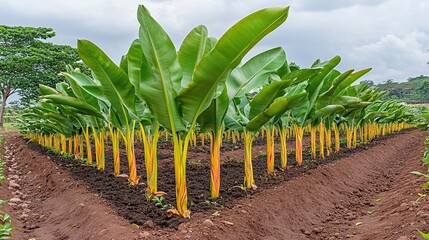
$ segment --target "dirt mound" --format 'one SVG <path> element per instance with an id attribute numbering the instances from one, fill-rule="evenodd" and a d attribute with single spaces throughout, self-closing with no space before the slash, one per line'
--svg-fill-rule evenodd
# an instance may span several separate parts
<path id="1" fill-rule="evenodd" d="M 16 229 L 14 239 L 58 240 L 73 239 L 79 240 L 94 239 L 137 239 L 139 235 L 138 230 L 134 229 L 129 223 L 119 216 L 105 203 L 99 197 L 88 191 L 86 186 L 80 182 L 74 180 L 69 172 L 59 167 L 46 156 L 36 151 L 31 151 L 19 135 L 15 134 L 6 137 L 3 149 L 3 160 L 6 161 L 8 181 L 14 181 L 17 185 L 9 188 L 1 187 L 1 199 L 8 199 L 15 198 L 11 206 L 7 206 L 5 210 L 13 216 L 13 224 Z M 9 183 L 5 181 L 2 186 Z"/>

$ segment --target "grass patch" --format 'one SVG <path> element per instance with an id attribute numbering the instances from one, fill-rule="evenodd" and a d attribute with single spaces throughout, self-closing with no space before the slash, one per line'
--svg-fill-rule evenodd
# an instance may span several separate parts
<path id="1" fill-rule="evenodd" d="M 10 215 L 6 213 L 0 209 L 0 239 L 11 239 L 13 236 L 12 229 L 13 231 L 12 223 L 10 219 Z M 4 171 L 4 163 L 2 157 L 2 155 L 0 155 L 0 185 L 5 180 Z M 2 149 L 3 143 L 3 137 L 4 136 L 0 135 L 0 149 Z M 0 205 L 6 202 L 6 201 L 0 199 Z"/>
<path id="2" fill-rule="evenodd" d="M 3 131 L 6 132 L 13 132 L 19 130 L 12 124 L 14 123 L 4 123 L 3 126 Z"/>

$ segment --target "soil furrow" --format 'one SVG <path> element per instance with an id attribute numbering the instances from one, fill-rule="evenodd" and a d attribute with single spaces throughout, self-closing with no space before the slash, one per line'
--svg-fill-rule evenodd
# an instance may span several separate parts
<path id="1" fill-rule="evenodd" d="M 423 171 L 421 159 L 424 150 L 423 141 L 426 134 L 415 129 L 377 140 L 372 143 L 352 150 L 345 150 L 324 160 L 306 161 L 304 166 L 294 167 L 293 163 L 290 171 L 280 172 L 273 178 L 265 175 L 265 156 L 255 156 L 255 178 L 259 187 L 257 191 L 244 192 L 238 187 L 242 180 L 242 162 L 235 160 L 226 161 L 222 166 L 222 198 L 216 201 L 221 207 L 206 204 L 209 197 L 208 166 L 205 162 L 191 161 L 188 167 L 189 191 L 192 214 L 190 222 L 179 218 L 168 219 L 164 211 L 145 199 L 143 187 L 129 187 L 124 179 L 114 177 L 110 174 L 84 165 L 75 160 L 58 157 L 42 148 L 28 143 L 16 134 L 6 136 L 3 154 L 7 167 L 8 180 L 4 185 L 13 180 L 18 186 L 0 189 L 3 198 L 18 198 L 22 201 L 5 207 L 12 214 L 15 225 L 19 228 L 16 239 L 106 239 L 281 239 L 418 239 L 417 228 L 428 232 L 429 206 L 424 196 L 416 203 L 423 179 L 408 173 L 413 170 Z M 165 164 L 160 167 L 160 189 L 167 192 L 166 200 L 174 204 L 174 172 L 171 165 Z M 240 150 L 235 151 L 233 146 L 227 155 L 239 159 Z M 135 229 L 130 223 L 137 223 L 142 229 Z M 144 170 L 140 161 L 140 173 Z"/>

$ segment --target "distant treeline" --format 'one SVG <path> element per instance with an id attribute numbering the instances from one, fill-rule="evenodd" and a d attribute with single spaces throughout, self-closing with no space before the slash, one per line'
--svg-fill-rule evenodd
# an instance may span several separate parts
<path id="1" fill-rule="evenodd" d="M 378 84 L 374 84 L 374 82 L 370 80 L 366 80 L 365 82 L 370 85 L 379 87 L 382 90 L 386 90 L 389 92 L 384 97 L 385 100 L 390 99 L 396 99 L 404 102 L 411 103 L 429 103 L 429 76 L 422 75 L 417 77 L 409 78 L 404 82 L 396 82 L 390 79 L 382 83 Z"/>

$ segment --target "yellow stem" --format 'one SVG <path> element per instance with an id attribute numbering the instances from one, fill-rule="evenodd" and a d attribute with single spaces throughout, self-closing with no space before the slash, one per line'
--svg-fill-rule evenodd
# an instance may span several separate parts
<path id="1" fill-rule="evenodd" d="M 302 142 L 304 130 L 302 127 L 296 125 L 295 127 L 296 147 L 295 152 L 296 150 L 296 161 L 298 166 L 301 166 L 303 161 L 302 152 L 303 151 L 302 146 Z"/>
<path id="2" fill-rule="evenodd" d="M 282 169 L 286 169 L 287 167 L 287 135 L 288 129 L 281 127 L 280 130 L 280 136 L 281 154 L 281 167 Z"/>
<path id="3" fill-rule="evenodd" d="M 123 137 L 125 144 L 127 156 L 129 172 L 129 179 L 128 179 L 131 185 L 137 185 L 139 181 L 139 177 L 137 175 L 136 163 L 134 147 L 134 139 L 135 135 L 134 133 L 135 125 L 135 121 L 133 121 L 131 128 L 132 129 L 128 128 L 127 129 L 124 137 L 124 134 Z"/>
<path id="4" fill-rule="evenodd" d="M 316 154 L 316 127 L 314 127 L 312 126 L 310 130 L 310 135 L 311 151 L 311 155 L 312 159 L 315 159 L 317 155 Z"/>
<path id="5" fill-rule="evenodd" d="M 335 145 L 335 152 L 339 152 L 341 150 L 340 141 L 340 130 L 337 125 L 338 124 L 333 124 L 334 129 Z"/>
<path id="6" fill-rule="evenodd" d="M 72 138 L 68 138 L 68 149 L 67 153 L 71 154 L 72 153 L 73 145 L 72 143 L 73 139 Z"/>
<path id="7" fill-rule="evenodd" d="M 233 130 L 231 134 L 232 136 L 232 143 L 235 144 L 236 144 L 236 138 L 235 133 Z"/>
<path id="8" fill-rule="evenodd" d="M 244 153 L 244 169 L 245 173 L 244 180 L 244 186 L 246 189 L 255 188 L 254 176 L 253 175 L 252 154 L 252 147 L 253 137 L 251 132 L 244 131 L 244 148 L 245 146 Z"/>
<path id="9" fill-rule="evenodd" d="M 220 186 L 220 150 L 222 139 L 222 131 L 223 133 L 222 127 L 221 127 L 218 132 L 210 132 L 210 143 L 211 165 L 211 170 L 210 168 L 211 179 L 210 184 L 211 198 L 219 198 Z"/>
<path id="10" fill-rule="evenodd" d="M 206 134 L 202 133 L 200 135 L 201 142 L 201 146 L 204 146 L 205 144 L 205 135 Z"/>
<path id="11" fill-rule="evenodd" d="M 144 147 L 144 153 L 146 170 L 147 180 L 147 192 L 150 194 L 154 194 L 158 191 L 157 188 L 157 175 L 158 177 L 157 168 L 157 144 L 159 136 L 159 125 L 156 126 L 153 136 L 151 134 L 149 129 L 147 135 L 143 125 L 139 122 L 141 135 L 143 141 Z"/>
<path id="12" fill-rule="evenodd" d="M 176 182 L 176 199 L 177 211 L 185 218 L 190 218 L 190 211 L 188 210 L 187 203 L 188 202 L 186 180 L 186 163 L 188 147 L 190 139 L 192 133 L 188 132 L 183 141 L 177 132 L 172 132 L 173 137 L 174 151 L 175 178 Z"/>
<path id="13" fill-rule="evenodd" d="M 328 156 L 330 155 L 332 151 L 331 130 L 330 128 L 326 128 L 325 126 L 325 130 L 326 146 L 326 155 Z"/>
<path id="14" fill-rule="evenodd" d="M 86 162 L 88 165 L 92 165 L 93 160 L 92 159 L 92 154 L 90 138 L 89 133 L 89 128 L 87 125 L 86 128 L 84 132 L 84 135 L 86 144 L 87 156 L 87 160 Z"/>
<path id="15" fill-rule="evenodd" d="M 350 148 L 348 149 L 352 148 L 352 131 L 349 127 L 349 126 L 346 125 L 345 127 L 346 133 L 346 142 L 347 148 Z"/>
<path id="16" fill-rule="evenodd" d="M 80 158 L 79 143 L 80 136 L 77 134 L 76 133 L 73 137 L 73 153 L 75 157 L 76 158 Z"/>
<path id="17" fill-rule="evenodd" d="M 275 151 L 274 146 L 275 132 L 275 128 L 274 126 L 270 126 L 265 129 L 266 135 L 266 145 L 267 149 L 266 152 L 267 166 L 267 170 L 268 174 L 272 174 L 274 171 L 274 163 Z"/>
<path id="18" fill-rule="evenodd" d="M 66 153 L 67 149 L 67 143 L 65 135 L 61 134 L 60 136 L 61 142 L 61 153 L 64 154 Z"/>
<path id="19" fill-rule="evenodd" d="M 326 158 L 325 157 L 324 148 L 325 139 L 324 138 L 325 130 L 323 122 L 321 122 L 319 126 L 319 154 L 322 159 Z"/>
<path id="20" fill-rule="evenodd" d="M 109 124 L 109 129 L 111 138 L 112 150 L 113 158 L 114 170 L 114 174 L 115 176 L 119 176 L 120 174 L 120 146 L 119 148 L 120 142 L 119 143 L 120 140 L 119 135 L 120 133 L 118 129 L 112 129 L 112 128 Z"/>

